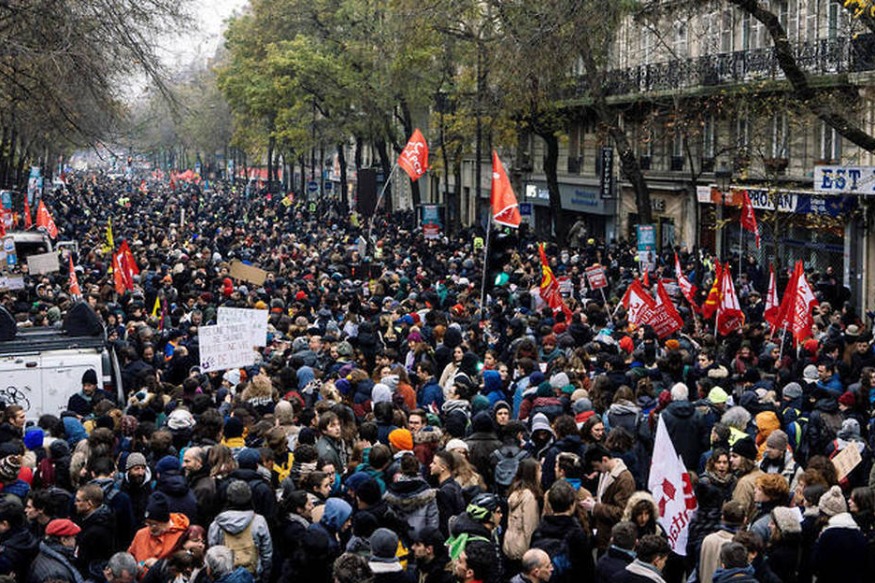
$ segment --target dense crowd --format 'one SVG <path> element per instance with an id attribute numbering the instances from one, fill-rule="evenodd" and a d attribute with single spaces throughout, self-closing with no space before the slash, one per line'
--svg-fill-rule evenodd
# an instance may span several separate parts
<path id="1" fill-rule="evenodd" d="M 150 183 L 142 189 L 98 176 L 79 177 L 46 197 L 62 235 L 80 243 L 74 262 L 84 298 L 106 325 L 108 344 L 121 356 L 122 397 L 98 384 L 97 370 L 86 372 L 63 413 L 33 419 L 17 404 L 4 403 L 0 442 L 0 578 L 22 582 L 364 582 L 384 583 L 650 581 L 849 583 L 875 580 L 875 497 L 870 415 L 875 397 L 875 357 L 871 335 L 830 271 L 811 277 L 821 301 L 811 337 L 798 345 L 774 335 L 763 321 L 764 273 L 751 257 L 735 280 L 747 323 L 729 337 L 720 337 L 678 296 L 685 329 L 662 339 L 647 327 L 630 326 L 618 298 L 638 274 L 634 246 L 583 238 L 546 248 L 572 316 L 546 307 L 538 292 L 542 271 L 535 238 L 523 230 L 480 310 L 484 235 L 476 230 L 427 240 L 408 213 L 377 217 L 369 246 L 366 224 L 329 206 L 282 203 L 277 196 L 248 196 L 224 183 L 203 192 L 199 187 Z M 661 509 L 647 488 L 657 424 L 662 422 L 691 477 L 697 501 L 685 548 L 673 549 L 659 520 Z M 251 367 L 204 373 L 199 368 L 198 328 L 215 322 L 221 305 L 267 311 L 267 346 L 254 351 Z M 2 302 L 21 326 L 61 326 L 73 303 L 66 272 L 25 278 L 25 289 L 3 293 Z M 106 232 L 110 219 L 116 244 L 126 240 L 140 268 L 132 289 L 117 293 Z M 705 252 L 679 248 L 683 270 L 704 291 L 711 285 L 713 259 Z M 269 272 L 261 285 L 231 278 L 229 262 L 237 258 Z M 597 263 L 605 267 L 609 282 L 607 301 L 585 285 L 584 268 Z M 675 277 L 673 252 L 660 257 L 648 280 Z"/>

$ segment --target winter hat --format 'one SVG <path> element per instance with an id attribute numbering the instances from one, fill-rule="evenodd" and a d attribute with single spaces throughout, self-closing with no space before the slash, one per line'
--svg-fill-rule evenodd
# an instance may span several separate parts
<path id="1" fill-rule="evenodd" d="M 258 450 L 253 448 L 242 448 L 237 456 L 237 460 L 238 466 L 242 469 L 256 469 L 261 460 L 261 456 Z"/>
<path id="2" fill-rule="evenodd" d="M 161 492 L 153 492 L 150 496 L 147 503 L 145 515 L 145 519 L 153 520 L 157 522 L 169 522 L 170 518 L 169 502 L 167 496 Z"/>
<path id="3" fill-rule="evenodd" d="M 180 472 L 180 464 L 178 459 L 176 456 L 168 455 L 161 458 L 155 466 L 155 472 L 157 476 L 171 471 Z"/>
<path id="4" fill-rule="evenodd" d="M 243 436 L 244 430 L 244 424 L 236 417 L 230 417 L 224 424 L 223 432 L 225 439 L 239 438 Z"/>
<path id="5" fill-rule="evenodd" d="M 745 437 L 738 440 L 731 446 L 731 452 L 749 460 L 754 461 L 757 456 L 757 448 L 753 440 L 749 437 Z"/>
<path id="6" fill-rule="evenodd" d="M 187 409 L 176 409 L 169 414 L 167 421 L 167 426 L 173 431 L 190 429 L 194 426 L 196 422 L 192 414 Z"/>
<path id="7" fill-rule="evenodd" d="M 8 455 L 0 460 L 0 481 L 5 482 L 9 482 L 16 479 L 21 468 L 21 456 L 17 455 Z"/>
<path id="8" fill-rule="evenodd" d="M 373 387 L 371 396 L 373 405 L 383 402 L 392 402 L 392 391 L 385 383 L 376 383 Z"/>
<path id="9" fill-rule="evenodd" d="M 843 495 L 841 489 L 838 485 L 834 485 L 821 497 L 818 506 L 820 512 L 829 517 L 839 514 L 847 512 L 847 504 Z"/>
<path id="10" fill-rule="evenodd" d="M 766 446 L 780 451 L 784 451 L 787 449 L 789 441 L 787 434 L 783 430 L 777 429 L 771 432 L 766 441 Z"/>
<path id="11" fill-rule="evenodd" d="M 854 393 L 850 392 L 844 392 L 838 399 L 838 403 L 847 407 L 854 407 L 856 404 L 856 399 Z"/>
<path id="12" fill-rule="evenodd" d="M 588 398 L 588 392 L 586 389 L 582 389 L 578 388 L 572 393 L 570 398 L 572 403 L 575 403 L 581 399 Z"/>
<path id="13" fill-rule="evenodd" d="M 553 387 L 549 382 L 545 381 L 538 385 L 536 393 L 536 397 L 547 398 L 555 396 Z"/>
<path id="14" fill-rule="evenodd" d="M 96 372 L 92 369 L 88 369 L 83 375 L 81 380 L 81 384 L 88 384 L 97 385 L 97 376 Z"/>
<path id="15" fill-rule="evenodd" d="M 390 444 L 396 449 L 400 451 L 412 451 L 414 446 L 412 434 L 408 429 L 398 428 L 389 433 L 388 439 Z"/>
<path id="16" fill-rule="evenodd" d="M 352 345 L 347 341 L 341 341 L 336 347 L 337 354 L 341 357 L 348 358 L 352 357 L 354 353 Z"/>
<path id="17" fill-rule="evenodd" d="M 27 429 L 24 436 L 24 444 L 28 450 L 35 451 L 43 446 L 44 439 L 45 435 L 43 430 L 40 428 L 36 428 L 32 427 Z"/>
<path id="18" fill-rule="evenodd" d="M 592 401 L 588 398 L 581 398 L 573 402 L 572 409 L 575 414 L 579 414 L 584 412 L 593 410 L 593 405 Z"/>
<path id="19" fill-rule="evenodd" d="M 510 405 L 504 400 L 499 400 L 494 404 L 492 408 L 493 414 L 497 414 L 501 410 L 506 410 L 510 411 L 511 409 Z"/>
<path id="20" fill-rule="evenodd" d="M 780 506 L 773 509 L 771 513 L 772 520 L 781 533 L 785 535 L 790 534 L 796 534 L 801 533 L 801 524 L 799 518 L 798 512 L 788 507 Z"/>
<path id="21" fill-rule="evenodd" d="M 548 431 L 552 435 L 554 434 L 553 430 L 546 415 L 542 413 L 536 413 L 532 419 L 531 432 L 534 433 L 539 430 L 543 430 Z"/>
<path id="22" fill-rule="evenodd" d="M 782 394 L 785 399 L 791 400 L 802 397 L 803 393 L 802 388 L 800 384 L 795 382 L 791 382 L 786 385 L 783 389 Z"/>
<path id="23" fill-rule="evenodd" d="M 369 562 L 386 563 L 398 562 L 396 555 L 398 547 L 398 536 L 393 532 L 386 528 L 379 528 L 372 533 L 370 540 L 371 554 L 369 558 Z"/>
<path id="24" fill-rule="evenodd" d="M 126 472 L 130 470 L 135 467 L 141 466 L 146 467 L 147 465 L 146 458 L 142 453 L 136 452 L 131 452 L 127 457 L 125 467 Z"/>
<path id="25" fill-rule="evenodd" d="M 532 387 L 536 387 L 546 379 L 544 373 L 539 370 L 536 370 L 529 375 L 529 381 L 530 379 L 529 386 Z"/>
<path id="26" fill-rule="evenodd" d="M 859 439 L 861 435 L 861 429 L 858 421 L 853 418 L 843 420 L 841 428 L 837 433 L 837 437 L 844 440 Z"/>
<path id="27" fill-rule="evenodd" d="M 229 505 L 235 508 L 242 508 L 249 507 L 251 503 L 252 497 L 251 487 L 245 481 L 235 479 L 230 482 L 227 489 L 227 494 L 226 494 Z"/>
<path id="28" fill-rule="evenodd" d="M 81 528 L 69 519 L 53 519 L 47 524 L 45 532 L 46 536 L 64 537 L 67 536 L 76 536 L 81 532 Z"/>
<path id="29" fill-rule="evenodd" d="M 446 451 L 450 451 L 451 452 L 457 450 L 469 451 L 469 447 L 467 443 L 462 440 L 457 438 L 453 438 L 448 441 L 445 447 Z"/>
<path id="30" fill-rule="evenodd" d="M 344 378 L 339 378 L 334 383 L 335 388 L 343 395 L 348 395 L 352 393 L 353 389 L 352 384 L 348 380 Z"/>
<path id="31" fill-rule="evenodd" d="M 818 371 L 816 365 L 810 364 L 804 368 L 803 373 L 803 380 L 808 383 L 814 383 L 818 381 Z"/>
<path id="32" fill-rule="evenodd" d="M 552 387 L 556 389 L 560 389 L 566 385 L 571 384 L 568 375 L 564 372 L 560 372 L 550 377 L 549 383 Z"/>
<path id="33" fill-rule="evenodd" d="M 239 369 L 232 369 L 225 372 L 223 376 L 223 380 L 228 381 L 233 387 L 239 384 L 241 379 L 241 375 Z"/>
<path id="34" fill-rule="evenodd" d="M 472 418 L 472 428 L 474 432 L 488 433 L 494 430 L 493 423 L 491 416 L 485 412 L 479 412 Z"/>
<path id="35" fill-rule="evenodd" d="M 476 394 L 471 401 L 471 412 L 472 416 L 476 417 L 479 413 L 484 412 L 488 412 L 490 408 L 490 403 L 489 398 L 482 394 Z"/>
<path id="36" fill-rule="evenodd" d="M 460 438 L 464 437 L 467 429 L 468 421 L 468 417 L 463 410 L 456 409 L 448 413 L 444 422 L 444 427 L 449 435 L 455 437 Z"/>
<path id="37" fill-rule="evenodd" d="M 711 403 L 716 404 L 725 404 L 728 400 L 728 395 L 725 390 L 720 387 L 714 387 L 709 391 L 708 395 L 708 399 Z"/>
<path id="38" fill-rule="evenodd" d="M 619 345 L 620 349 L 629 354 L 633 353 L 635 348 L 634 342 L 630 336 L 625 336 L 619 340 Z"/>
<path id="39" fill-rule="evenodd" d="M 681 346 L 679 341 L 675 339 L 669 339 L 665 341 L 665 349 L 671 351 L 675 351 L 680 350 Z"/>

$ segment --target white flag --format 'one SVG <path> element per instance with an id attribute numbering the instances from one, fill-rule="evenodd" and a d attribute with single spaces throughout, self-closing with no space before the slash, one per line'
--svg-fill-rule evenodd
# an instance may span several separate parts
<path id="1" fill-rule="evenodd" d="M 658 520 L 668 535 L 669 543 L 676 554 L 685 556 L 690 521 L 697 506 L 689 476 L 681 459 L 678 455 L 661 418 L 658 423 L 652 458 L 648 487 L 656 501 L 660 515 Z"/>

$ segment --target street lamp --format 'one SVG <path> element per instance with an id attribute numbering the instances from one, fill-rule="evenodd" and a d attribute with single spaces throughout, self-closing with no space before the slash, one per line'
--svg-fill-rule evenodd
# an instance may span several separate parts
<path id="1" fill-rule="evenodd" d="M 732 171 L 727 169 L 724 164 L 721 168 L 715 171 L 715 178 L 721 193 L 722 203 L 720 211 L 721 231 L 721 250 L 720 254 L 724 259 L 727 252 L 726 222 L 724 224 L 725 215 L 724 217 L 727 201 L 727 194 L 731 185 L 732 177 Z"/>

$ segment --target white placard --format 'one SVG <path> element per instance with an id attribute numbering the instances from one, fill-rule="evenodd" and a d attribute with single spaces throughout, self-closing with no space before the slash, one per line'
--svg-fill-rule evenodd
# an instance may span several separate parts
<path id="1" fill-rule="evenodd" d="M 6 279 L 6 285 L 7 289 L 12 290 L 20 290 L 25 289 L 24 277 L 20 275 L 9 275 Z"/>
<path id="2" fill-rule="evenodd" d="M 200 326 L 198 330 L 201 372 L 206 373 L 217 370 L 224 370 L 254 365 L 256 355 L 250 342 L 249 332 L 244 324 L 232 324 L 230 325 Z"/>
<path id="3" fill-rule="evenodd" d="M 59 271 L 59 261 L 57 253 L 51 252 L 49 253 L 37 254 L 31 255 L 27 257 L 28 270 L 30 274 L 36 275 L 55 272 Z"/>
<path id="4" fill-rule="evenodd" d="M 265 310 L 225 307 L 218 307 L 217 324 L 220 325 L 242 324 L 246 326 L 246 334 L 249 339 L 250 347 L 254 346 L 265 347 L 266 343 L 269 311 Z"/>

